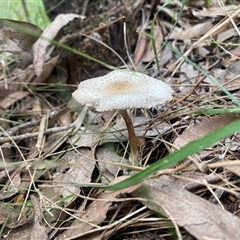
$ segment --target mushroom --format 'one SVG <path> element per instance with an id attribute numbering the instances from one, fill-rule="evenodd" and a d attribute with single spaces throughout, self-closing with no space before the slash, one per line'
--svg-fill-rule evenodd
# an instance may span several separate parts
<path id="1" fill-rule="evenodd" d="M 77 90 L 73 92 L 72 97 L 78 102 L 84 105 L 94 107 L 100 112 L 114 110 L 119 110 L 126 124 L 128 132 L 130 145 L 134 159 L 136 160 L 138 156 L 138 139 L 135 133 L 132 121 L 126 109 L 135 108 L 146 108 L 148 109 L 172 100 L 172 95 L 173 91 L 171 87 L 165 83 L 142 73 L 125 70 L 115 70 L 103 76 L 86 80 L 80 83 Z"/>

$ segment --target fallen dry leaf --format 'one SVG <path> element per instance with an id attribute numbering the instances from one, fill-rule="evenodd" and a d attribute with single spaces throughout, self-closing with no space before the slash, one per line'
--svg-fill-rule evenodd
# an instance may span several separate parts
<path id="1" fill-rule="evenodd" d="M 210 17 L 215 18 L 221 16 L 226 16 L 226 13 L 234 10 L 239 7 L 236 5 L 226 5 L 224 10 L 221 6 L 208 8 L 203 8 L 203 10 L 198 10 L 200 9 L 195 10 L 193 7 L 192 11 L 193 15 L 200 18 L 212 16 Z"/>
<path id="2" fill-rule="evenodd" d="M 101 176 L 101 181 L 103 185 L 107 185 L 107 184 L 115 179 L 119 172 L 120 171 L 124 169 L 122 167 L 117 165 L 118 164 L 131 164 L 125 158 L 118 155 L 117 154 L 116 152 L 108 150 L 107 148 L 99 147 L 96 150 L 96 154 L 97 160 L 102 160 L 98 162 L 99 169 Z M 105 162 L 100 162 L 103 161 Z"/>
<path id="3" fill-rule="evenodd" d="M 225 72 L 225 77 L 224 75 L 223 81 L 222 83 L 225 88 L 230 91 L 239 90 L 240 86 L 240 69 L 239 71 L 240 65 L 240 61 L 238 61 L 228 67 L 227 68 Z"/>
<path id="4" fill-rule="evenodd" d="M 35 75 L 40 76 L 42 72 L 45 59 L 45 55 L 48 47 L 51 43 L 51 40 L 53 40 L 61 29 L 67 24 L 71 21 L 77 18 L 81 20 L 85 17 L 77 14 L 59 14 L 55 19 L 43 32 L 41 36 L 34 45 L 33 47 L 34 59 L 34 63 Z"/>
<path id="5" fill-rule="evenodd" d="M 225 166 L 227 167 L 223 167 L 233 173 L 237 176 L 240 177 L 240 166 Z"/>
<path id="6" fill-rule="evenodd" d="M 200 172 L 194 171 L 186 171 L 188 172 L 183 172 L 179 173 L 180 178 L 173 176 L 171 179 L 176 185 L 190 191 L 192 191 L 196 189 L 202 188 L 202 181 L 204 180 L 208 182 L 209 183 L 215 183 L 220 181 L 221 179 L 221 177 L 216 175 L 217 174 L 208 174 Z"/>
<path id="7" fill-rule="evenodd" d="M 18 172 L 13 175 L 15 176 L 12 176 L 11 181 L 10 181 L 3 186 L 0 191 L 0 200 L 3 200 L 11 197 L 15 195 L 20 192 L 21 176 L 20 178 L 20 174 L 22 173 Z"/>
<path id="8" fill-rule="evenodd" d="M 205 21 L 205 22 L 197 24 L 182 31 L 178 33 L 173 33 L 171 36 L 171 38 L 178 40 L 185 40 L 191 38 L 197 38 L 203 35 L 213 27 L 213 23 L 210 21 Z"/>
<path id="9" fill-rule="evenodd" d="M 30 94 L 30 92 L 26 91 L 18 91 L 14 92 L 10 94 L 6 97 L 0 102 L 0 107 L 6 110 L 7 109 L 15 103 L 20 100 L 24 98 Z"/>
<path id="10" fill-rule="evenodd" d="M 98 140 L 100 145 L 109 142 L 120 142 L 125 141 L 129 139 L 128 135 L 128 131 L 127 131 L 125 122 L 124 122 L 123 118 L 119 118 L 114 125 L 106 129 L 102 132 L 99 131 L 100 127 L 93 125 L 89 126 L 84 130 L 79 132 L 79 134 L 75 134 L 71 139 L 75 146 L 90 147 L 94 145 Z M 167 122 L 160 123 L 156 123 L 149 129 L 147 123 L 148 119 L 144 117 L 136 117 L 132 119 L 136 135 L 139 137 L 151 137 L 156 136 L 170 126 Z"/>
<path id="11" fill-rule="evenodd" d="M 27 22 L 11 20 L 9 19 L 0 19 L 0 43 L 2 43 L 0 46 L 0 52 L 20 53 L 22 59 L 21 66 L 23 68 L 27 67 L 28 65 L 32 63 L 33 56 L 32 55 L 32 48 L 34 43 L 40 35 L 41 35 L 42 31 L 40 28 L 33 24 Z"/>
<path id="12" fill-rule="evenodd" d="M 111 192 L 107 191 L 102 193 L 94 202 L 89 205 L 85 212 L 81 212 L 78 217 L 79 217 L 80 221 L 76 220 L 73 223 L 69 229 L 67 230 L 56 239 L 60 240 L 71 239 L 75 239 L 80 235 L 82 235 L 98 225 L 99 224 L 105 220 L 106 216 L 107 213 L 113 201 L 121 195 L 125 193 L 130 193 L 136 189 L 140 185 L 135 185 L 128 188 L 116 191 Z M 118 177 L 111 183 L 114 184 L 123 180 L 127 178 L 125 176 L 123 177 Z"/>
<path id="13" fill-rule="evenodd" d="M 156 39 L 158 39 L 155 43 L 156 53 L 160 52 L 162 46 L 161 41 L 163 41 L 163 36 L 161 28 L 159 26 L 155 26 L 154 29 L 154 34 Z M 153 42 L 149 41 L 148 48 L 145 52 L 142 58 L 142 62 L 149 62 L 155 59 L 155 54 L 153 50 L 152 43 Z M 159 57 L 161 57 L 160 55 Z"/>
<path id="14" fill-rule="evenodd" d="M 170 177 L 166 177 L 157 179 L 152 179 L 144 181 L 143 185 L 136 190 L 132 192 L 132 196 L 146 199 L 140 201 L 145 205 L 151 209 L 172 219 L 180 226 L 184 228 L 197 239 L 201 240 L 205 237 L 219 239 L 237 239 L 240 234 L 240 219 L 229 212 L 216 205 L 211 203 L 180 187 L 170 180 Z M 228 220 L 226 225 L 226 219 Z"/>
<path id="15" fill-rule="evenodd" d="M 188 64 L 171 68 L 181 57 L 174 50 L 178 50 L 210 75 L 214 76 L 239 100 L 238 65 L 229 66 L 238 61 L 230 54 L 240 55 L 233 45 L 238 43 L 237 28 L 233 28 L 234 23 L 238 26 L 239 16 L 237 0 L 230 1 L 237 13 L 223 10 L 228 7 L 229 1 L 211 1 L 211 6 L 206 9 L 206 0 L 192 1 L 182 8 L 182 1 L 173 1 L 157 13 L 164 1 L 136 1 L 118 0 L 95 4 L 87 4 L 70 13 L 86 14 L 86 21 L 77 20 L 62 28 L 53 39 L 111 65 L 121 67 L 122 63 L 112 49 L 122 57 L 127 66 L 156 77 L 162 76 L 164 81 L 170 82 L 178 94 L 176 101 L 194 90 L 192 95 L 169 108 L 163 105 L 159 108 L 148 110 L 152 117 L 139 118 L 143 112 L 134 111 L 136 123 L 134 127 L 138 135 L 145 139 L 144 147 L 139 149 L 147 164 L 151 164 L 168 153 L 175 136 L 180 131 L 184 133 L 179 138 L 180 146 L 196 139 L 214 129 L 214 124 L 218 126 L 218 119 L 208 122 L 211 116 L 201 115 L 189 115 L 187 111 L 233 106 L 233 101 L 211 82 L 200 82 L 202 78 L 201 73 Z M 71 181 L 96 181 L 104 183 L 105 179 L 100 176 L 100 171 L 111 181 L 116 175 L 128 174 L 116 165 L 122 158 L 113 153 L 109 153 L 105 145 L 97 146 L 105 142 L 116 142 L 114 146 L 124 147 L 121 141 L 127 141 L 128 137 L 125 124 L 117 114 L 108 116 L 92 111 L 81 111 L 81 118 L 75 121 L 78 110 L 74 109 L 61 121 L 59 113 L 49 120 L 49 127 L 58 127 L 72 122 L 76 123 L 76 137 L 81 137 L 80 145 L 92 147 L 91 159 L 83 157 L 80 161 L 72 154 L 67 160 L 64 155 L 57 157 L 68 149 L 76 147 L 65 133 L 47 133 L 43 152 L 35 153 L 35 138 L 16 141 L 19 152 L 12 143 L 2 149 L 5 160 L 10 164 L 12 159 L 16 161 L 15 168 L 24 165 L 20 153 L 24 155 L 27 161 L 31 161 L 31 171 L 36 171 L 36 179 L 25 178 L 25 167 L 20 170 L 21 184 L 17 185 L 17 178 L 12 180 L 16 189 L 29 189 L 22 182 L 33 182 L 29 198 L 36 190 L 39 194 L 40 205 L 49 239 L 58 239 L 59 234 L 65 240 L 64 232 L 68 227 L 69 238 L 82 239 L 148 239 L 169 239 L 171 233 L 161 219 L 156 219 L 156 214 L 138 202 L 138 199 L 130 200 L 113 198 L 110 202 L 111 195 L 103 195 L 97 200 L 99 192 L 90 185 L 73 187 Z M 69 89 L 73 89 L 76 82 L 83 80 L 94 74 L 104 75 L 101 71 L 104 67 L 82 57 L 48 46 L 46 48 L 46 62 L 39 77 L 34 74 L 33 64 L 23 71 L 18 70 L 19 58 L 12 54 L 5 54 L 0 65 L 0 79 L 3 87 L 8 87 L 9 91 L 1 90 L 0 101 L 14 91 L 29 89 L 31 95 L 14 103 L 5 111 L 1 111 L 1 126 L 13 136 L 37 131 L 39 124 L 24 128 L 17 127 L 34 122 L 47 112 L 61 113 L 65 105 Z M 239 148 L 238 133 L 201 153 L 199 159 L 208 164 L 209 170 L 206 174 L 198 172 L 196 165 L 190 165 L 179 173 L 159 184 L 160 190 L 154 187 L 150 189 L 155 195 L 162 194 L 166 201 L 173 201 L 172 206 L 161 198 L 163 209 L 165 204 L 169 210 L 176 228 L 181 220 L 192 226 L 195 220 L 199 231 L 214 224 L 211 218 L 205 219 L 201 216 L 208 213 L 202 211 L 206 201 L 199 203 L 199 197 L 193 198 L 179 188 L 192 191 L 211 200 L 209 189 L 202 185 L 202 180 L 212 184 L 214 193 L 219 196 L 223 206 L 235 215 L 239 215 L 238 207 L 239 203 L 238 191 L 240 171 L 235 160 L 239 158 Z M 171 39 L 165 47 L 157 46 L 159 66 L 154 61 L 148 62 L 153 58 L 150 38 L 144 40 L 142 45 L 136 47 L 136 32 L 149 32 L 155 15 L 155 34 L 158 39 L 167 41 L 172 33 L 183 32 L 187 38 L 182 41 Z M 31 238 L 47 238 L 38 231 L 44 230 L 39 218 L 34 231 L 32 221 L 16 229 L 3 229 L 6 218 L 1 212 L 0 221 L 5 239 L 30 239 L 31 231 L 37 234 Z M 212 21 L 214 27 L 201 38 L 197 37 L 199 24 L 195 29 L 194 25 Z M 13 37 L 5 47 L 22 54 L 29 54 L 20 48 L 21 43 Z M 13 190 L 9 187 L 3 201 L 5 205 L 15 197 L 20 205 L 23 194 L 7 195 Z M 136 52 L 135 61 L 140 61 L 139 65 L 134 68 L 126 55 L 126 51 L 132 56 Z M 179 231 L 185 240 L 193 238 L 184 225 Z M 6 171 L 0 171 L 0 180 L 2 185 L 8 185 Z M 228 214 L 224 222 L 221 218 L 221 228 L 230 225 Z M 144 210 L 133 218 L 128 210 L 133 211 Z M 62 8 L 66 5 L 73 6 L 78 1 L 65 1 Z M 89 170 L 88 164 L 96 163 L 95 171 Z M 131 11 L 134 5 L 141 3 L 137 11 Z M 55 16 L 61 12 L 57 9 L 60 5 L 53 9 Z M 188 213 L 182 217 L 186 210 L 193 211 L 194 217 Z M 196 209 L 200 203 L 199 217 L 194 205 L 196 200 Z M 217 192 L 224 185 L 223 196 Z M 168 169 L 168 173 L 180 169 L 181 165 L 175 169 Z M 77 225 L 76 229 L 70 230 L 73 222 Z M 126 22 L 126 34 L 124 35 L 123 22 Z M 230 161 L 225 166 L 223 161 L 232 159 L 232 166 Z M 202 239 L 212 239 L 215 237 L 203 236 Z M 171 185 L 179 189 L 175 191 L 171 190 Z M 19 214 L 19 209 L 14 207 L 13 211 Z M 15 219 L 11 218 L 13 225 L 18 223 Z M 189 36 L 183 30 L 190 29 Z M 82 223 L 78 217 L 90 223 Z M 53 5 L 52 0 L 43 2 Z M 216 217 L 210 208 L 209 214 Z M 70 197 L 76 201 L 65 201 Z M 82 232 L 84 236 L 74 237 Z M 169 120 L 165 125 L 159 123 Z M 197 80 L 200 84 L 195 88 Z M 124 46 L 124 36 L 127 40 Z M 196 126 L 190 124 L 196 121 Z M 236 185 L 231 189 L 231 183 Z M 193 39 L 189 38 L 193 32 Z M 156 206 L 160 205 L 156 199 Z M 183 130 L 189 126 L 189 130 Z M 218 174 L 210 174 L 210 171 Z M 57 59 L 58 54 L 62 55 Z"/>
<path id="16" fill-rule="evenodd" d="M 240 150 L 239 141 L 240 133 L 236 133 L 234 136 L 225 138 L 224 141 L 225 145 L 227 148 L 229 150 L 235 152 L 233 151 L 238 151 Z"/>
<path id="17" fill-rule="evenodd" d="M 218 42 L 224 42 L 228 39 L 232 38 L 236 33 L 236 29 L 235 28 L 231 28 L 229 29 L 228 29 L 219 33 L 216 40 Z"/>
<path id="18" fill-rule="evenodd" d="M 83 149 L 78 149 L 78 153 L 75 150 L 69 151 L 61 158 L 60 162 L 60 166 L 56 168 L 57 176 L 53 179 L 54 187 L 54 192 L 59 195 L 65 197 L 74 194 L 79 194 L 80 190 L 78 186 L 74 186 L 71 182 L 80 183 L 90 183 L 92 174 L 95 167 L 95 161 L 91 160 L 92 152 L 86 148 L 81 148 Z M 74 198 L 68 198 L 64 203 L 66 207 Z M 57 184 L 60 182 L 62 184 Z"/>
<path id="19" fill-rule="evenodd" d="M 139 38 L 136 48 L 134 56 L 134 64 L 137 65 L 140 61 L 141 60 L 144 53 L 146 49 L 147 44 L 149 41 L 146 35 L 142 34 L 139 37 Z"/>
<path id="20" fill-rule="evenodd" d="M 206 135 L 235 120 L 239 118 L 236 114 L 220 114 L 206 119 L 195 125 L 193 125 L 188 128 L 181 134 L 176 138 L 173 144 L 175 147 L 180 148 L 186 145 L 191 142 L 196 140 Z"/>
<path id="21" fill-rule="evenodd" d="M 42 225 L 42 213 L 39 201 L 38 200 L 34 195 L 31 195 L 31 200 L 34 206 L 34 210 L 35 214 L 34 219 L 34 224 L 31 232 L 31 236 L 30 240 L 37 240 L 35 239 L 47 240 L 49 239 L 47 234 L 47 230 L 45 226 Z"/>
<path id="22" fill-rule="evenodd" d="M 180 83 L 179 90 L 180 92 L 182 96 L 183 96 L 189 93 L 189 92 L 192 88 L 191 84 L 192 85 L 194 85 L 196 82 L 197 77 L 199 73 L 198 73 L 197 69 L 196 71 L 192 65 L 185 62 L 181 65 L 180 71 L 181 70 L 180 78 L 180 82 L 186 84 L 190 84 L 190 87 L 185 86 L 181 86 L 181 84 Z"/>
<path id="23" fill-rule="evenodd" d="M 11 229 L 14 229 L 27 223 L 31 221 L 33 218 L 34 213 L 32 208 L 29 206 L 24 206 L 23 210 L 22 207 L 23 206 L 19 203 L 15 205 L 10 203 L 8 203 L 0 202 L 1 216 L 0 215 L 1 221 L 4 217 L 5 219 L 4 223 L 5 222 L 7 227 Z"/>
<path id="24" fill-rule="evenodd" d="M 226 69 L 220 69 L 218 68 L 213 71 L 213 75 L 218 81 L 221 84 L 229 91 L 234 91 L 239 90 L 240 86 L 240 70 L 239 72 L 240 66 L 240 61 L 235 61 L 233 64 L 231 59 L 225 63 Z M 211 84 L 213 82 L 207 76 L 204 80 L 204 82 Z"/>
<path id="25" fill-rule="evenodd" d="M 8 41 L 9 40 L 16 44 L 17 47 L 21 49 L 21 51 L 31 51 L 34 43 L 42 32 L 40 28 L 33 24 L 27 22 L 11 20 L 12 19 L 0 19 L 0 42 L 3 43 Z"/>
<path id="26" fill-rule="evenodd" d="M 0 162 L 0 170 L 4 170 L 9 171 L 15 168 L 12 164 L 12 167 L 10 164 L 14 162 L 15 158 L 14 157 L 14 152 L 12 148 L 12 145 L 9 143 L 4 143 L 4 145 L 3 143 L 1 147 Z M 4 158 L 1 157 L 5 156 L 4 157 Z"/>
<path id="27" fill-rule="evenodd" d="M 32 82 L 37 83 L 45 83 L 47 78 L 49 77 L 53 70 L 59 58 L 59 55 L 58 55 L 54 57 L 43 65 L 42 73 L 38 76 L 33 79 Z"/>

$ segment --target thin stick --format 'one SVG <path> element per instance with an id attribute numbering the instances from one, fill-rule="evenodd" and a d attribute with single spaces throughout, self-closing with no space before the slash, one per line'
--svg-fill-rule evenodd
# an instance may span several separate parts
<path id="1" fill-rule="evenodd" d="M 0 137 L 0 144 L 2 144 L 6 142 L 8 142 L 22 140 L 34 137 L 37 137 L 39 134 L 39 132 L 34 132 L 32 133 L 28 133 L 16 136 Z M 44 134 L 47 134 L 54 133 L 67 130 L 75 127 L 75 125 L 76 124 L 72 123 L 66 126 L 50 128 L 51 129 L 46 129 L 44 132 Z"/>
<path id="2" fill-rule="evenodd" d="M 36 145 L 36 150 L 37 148 L 38 152 L 42 151 L 43 145 L 44 147 L 45 138 L 44 131 L 45 133 L 48 123 L 47 115 L 46 114 L 42 117 L 39 128 L 39 133 Z"/>

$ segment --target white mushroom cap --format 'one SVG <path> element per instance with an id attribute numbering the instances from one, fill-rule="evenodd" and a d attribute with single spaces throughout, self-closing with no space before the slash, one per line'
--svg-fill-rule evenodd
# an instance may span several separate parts
<path id="1" fill-rule="evenodd" d="M 83 105 L 92 106 L 96 107 L 96 110 L 100 112 L 105 111 L 120 109 L 135 108 L 150 108 L 164 103 L 172 100 L 172 95 L 173 91 L 171 87 L 165 83 L 161 81 L 151 77 L 145 74 L 131 71 L 127 70 L 114 70 L 106 75 L 96 78 L 89 79 L 84 81 L 79 84 L 78 88 L 72 95 L 75 100 Z"/>

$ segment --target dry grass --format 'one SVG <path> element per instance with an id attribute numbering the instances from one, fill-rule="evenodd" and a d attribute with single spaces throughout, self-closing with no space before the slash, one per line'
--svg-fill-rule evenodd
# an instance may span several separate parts
<path id="1" fill-rule="evenodd" d="M 54 40 L 62 46 L 49 53 L 40 76 L 36 77 L 32 63 L 23 69 L 19 67 L 24 59 L 11 54 L 1 60 L 0 84 L 1 160 L 0 219 L 2 236 L 7 235 L 7 239 L 36 239 L 36 233 L 43 239 L 208 239 L 237 238 L 239 233 L 239 133 L 231 135 L 201 151 L 178 164 L 162 171 L 142 183 L 122 190 L 112 191 L 102 190 L 96 187 L 119 182 L 128 176 L 140 171 L 188 144 L 238 119 L 239 95 L 239 32 L 238 27 L 240 9 L 235 1 L 213 1 L 208 9 L 197 1 L 192 1 L 186 6 L 181 7 L 181 1 L 172 1 L 170 5 L 163 6 L 163 1 L 154 1 L 157 5 L 151 4 L 147 1 L 136 1 L 140 6 L 132 5 L 111 6 L 110 1 L 99 1 L 94 5 L 89 4 L 78 13 L 85 13 L 87 18 L 79 22 L 74 21 L 65 26 L 61 36 Z M 133 165 L 129 161 L 129 151 L 127 131 L 124 122 L 117 112 L 100 113 L 77 105 L 71 100 L 71 94 L 79 82 L 93 76 L 100 76 L 106 74 L 108 65 L 138 70 L 162 80 L 173 87 L 175 92 L 173 102 L 154 109 L 131 109 L 136 133 L 141 141 L 140 150 L 141 160 Z M 122 17 L 125 13 L 127 21 L 126 32 L 118 31 L 124 27 Z M 99 60 L 98 64 L 87 57 L 88 55 Z M 154 19 L 150 12 L 158 13 Z M 69 47 L 69 51 L 62 49 L 65 45 Z M 217 108 L 218 115 L 212 116 Z M 116 56 L 116 52 L 122 57 Z"/>

